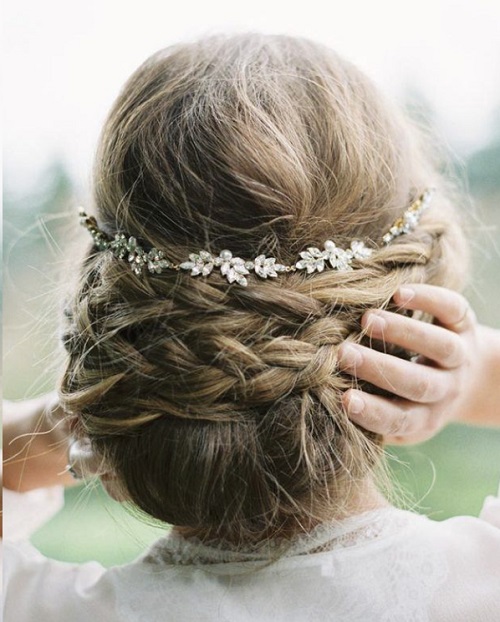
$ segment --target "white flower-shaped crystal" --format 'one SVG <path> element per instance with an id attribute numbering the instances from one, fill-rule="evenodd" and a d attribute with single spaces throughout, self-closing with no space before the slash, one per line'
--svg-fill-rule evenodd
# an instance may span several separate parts
<path id="1" fill-rule="evenodd" d="M 333 269 L 343 271 L 352 270 L 351 264 L 352 258 L 352 252 L 341 248 L 335 245 L 334 241 L 327 240 L 324 244 L 326 258 Z"/>
<path id="2" fill-rule="evenodd" d="M 246 286 L 248 282 L 244 275 L 248 275 L 249 271 L 245 264 L 248 263 L 241 258 L 233 256 L 230 250 L 222 250 L 219 255 L 214 261 L 214 264 L 219 267 L 222 275 L 226 277 L 227 281 L 230 283 L 236 282 L 242 286 Z"/>
<path id="3" fill-rule="evenodd" d="M 322 251 L 315 247 L 308 247 L 308 249 L 299 253 L 301 258 L 295 265 L 298 270 L 306 269 L 308 274 L 315 272 L 322 272 L 325 267 L 325 259 L 327 259 L 327 255 L 326 251 Z"/>
<path id="4" fill-rule="evenodd" d="M 257 275 L 263 278 L 273 277 L 277 277 L 279 272 L 283 272 L 287 269 L 284 265 L 276 263 L 276 259 L 272 257 L 267 257 L 267 259 L 265 255 L 260 255 L 253 261 L 253 269 Z"/>
<path id="5" fill-rule="evenodd" d="M 352 258 L 359 260 L 363 260 L 368 258 L 373 254 L 373 249 L 365 246 L 364 242 L 357 240 L 352 240 L 350 247 L 350 251 L 346 251 L 351 254 Z"/>
<path id="6" fill-rule="evenodd" d="M 168 268 L 172 265 L 168 260 L 164 259 L 164 252 L 155 248 L 152 248 L 147 255 L 147 264 L 148 270 L 152 273 L 160 274 L 163 270 Z"/>
<path id="7" fill-rule="evenodd" d="M 215 262 L 213 255 L 206 251 L 203 250 L 198 253 L 191 253 L 189 256 L 189 260 L 180 264 L 179 267 L 184 270 L 191 270 L 191 275 L 193 276 L 200 275 L 207 276 L 212 272 Z"/>

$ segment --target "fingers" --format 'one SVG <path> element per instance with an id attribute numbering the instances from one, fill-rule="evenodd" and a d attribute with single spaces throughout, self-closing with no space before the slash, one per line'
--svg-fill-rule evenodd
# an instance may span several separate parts
<path id="1" fill-rule="evenodd" d="M 424 311 L 435 317 L 445 327 L 457 333 L 461 333 L 472 327 L 475 323 L 475 315 L 465 298 L 458 293 L 441 287 L 425 284 L 413 284 L 399 288 L 394 296 L 394 300 L 401 308 Z"/>
<path id="2" fill-rule="evenodd" d="M 343 397 L 343 404 L 351 420 L 368 430 L 382 435 L 391 438 L 393 442 L 398 442 L 404 438 L 411 437 L 415 440 L 423 440 L 433 435 L 437 429 L 436 421 L 432 418 L 430 410 L 424 405 L 402 400 L 391 400 L 352 389 L 346 392 Z"/>
<path id="3" fill-rule="evenodd" d="M 363 317 L 362 324 L 368 336 L 419 354 L 435 366 L 417 364 L 352 343 L 344 343 L 339 350 L 339 364 L 341 369 L 393 394 L 393 399 L 369 394 L 353 389 L 343 396 L 344 405 L 351 419 L 367 429 L 399 442 L 419 442 L 433 436 L 444 424 L 449 417 L 448 410 L 443 406 L 453 402 L 459 394 L 470 356 L 468 351 L 476 333 L 476 318 L 465 298 L 458 293 L 439 287 L 423 284 L 413 284 L 400 288 L 393 300 L 403 309 L 423 311 L 436 319 L 437 325 L 423 322 L 395 313 L 379 310 L 368 311 Z"/>
<path id="4" fill-rule="evenodd" d="M 356 344 L 344 343 L 339 350 L 339 365 L 341 369 L 380 388 L 406 399 L 421 403 L 428 403 L 442 400 L 446 394 L 450 392 L 449 382 L 450 378 L 447 372 L 427 366 L 417 364 Z"/>
<path id="5" fill-rule="evenodd" d="M 405 349 L 419 354 L 437 363 L 444 368 L 453 369 L 463 364 L 466 357 L 466 350 L 464 342 L 459 335 L 452 331 L 435 325 L 408 318 L 399 314 L 379 310 L 367 312 L 363 317 L 362 324 L 370 337 L 389 343 L 397 345 Z"/>

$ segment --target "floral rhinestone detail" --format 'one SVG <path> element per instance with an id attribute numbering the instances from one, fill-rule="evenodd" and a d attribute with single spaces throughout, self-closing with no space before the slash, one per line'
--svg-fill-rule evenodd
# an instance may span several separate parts
<path id="1" fill-rule="evenodd" d="M 111 239 L 102 231 L 97 226 L 95 219 L 86 215 L 84 211 L 80 210 L 80 223 L 87 228 L 93 237 L 95 246 L 99 250 L 111 250 L 116 257 L 120 259 L 127 258 L 131 266 L 132 271 L 140 277 L 146 268 L 149 272 L 159 274 L 165 269 L 172 267 L 173 264 L 165 258 L 163 251 L 153 248 L 147 252 L 139 246 L 136 239 L 132 236 L 128 237 L 124 233 L 117 234 Z"/>
<path id="2" fill-rule="evenodd" d="M 243 286 L 247 286 L 247 280 L 245 275 L 249 275 L 249 270 L 244 260 L 238 257 L 233 257 L 232 253 L 228 250 L 224 250 L 220 252 L 219 256 L 215 257 L 209 252 L 201 250 L 198 254 L 193 253 L 189 255 L 189 261 L 179 264 L 179 268 L 183 270 L 190 270 L 192 276 L 202 275 L 207 277 L 213 270 L 216 266 L 229 283 L 236 282 Z"/>
<path id="3" fill-rule="evenodd" d="M 328 264 L 335 270 L 344 271 L 352 270 L 352 265 L 353 260 L 363 260 L 367 259 L 372 255 L 373 249 L 367 248 L 363 242 L 356 240 L 352 241 L 350 248 L 346 250 L 339 247 L 331 240 L 327 240 L 324 244 L 324 250 L 322 251 L 315 247 L 309 247 L 306 251 L 302 251 L 300 255 L 302 259 L 295 264 L 296 269 L 301 270 L 305 270 L 309 273 L 318 272 L 322 272 Z"/>
<path id="4" fill-rule="evenodd" d="M 287 271 L 287 266 L 279 263 L 276 263 L 276 259 L 272 257 L 267 257 L 264 255 L 260 255 L 253 261 L 253 268 L 258 276 L 264 278 L 273 277 L 277 277 L 279 273 Z"/>
<path id="5" fill-rule="evenodd" d="M 236 282 L 245 287 L 248 283 L 246 276 L 252 271 L 262 278 L 274 277 L 278 276 L 278 273 L 286 271 L 286 266 L 276 263 L 276 258 L 259 255 L 254 261 L 246 261 L 239 257 L 233 257 L 232 252 L 228 250 L 224 250 L 216 257 L 207 251 L 201 251 L 190 254 L 189 261 L 179 264 L 179 268 L 183 270 L 190 270 L 192 276 L 202 275 L 207 276 L 211 273 L 214 267 L 219 269 L 221 274 L 226 278 L 229 283 Z"/>
<path id="6" fill-rule="evenodd" d="M 313 245 L 299 253 L 300 259 L 293 265 L 280 264 L 275 257 L 267 257 L 263 253 L 252 260 L 246 260 L 233 254 L 230 250 L 224 249 L 217 256 L 204 249 L 190 254 L 187 261 L 176 264 L 166 259 L 164 251 L 154 248 L 148 251 L 142 248 L 134 237 L 121 232 L 111 237 L 98 227 L 95 218 L 87 215 L 84 210 L 80 208 L 80 223 L 91 233 L 96 249 L 100 251 L 109 250 L 119 259 L 127 259 L 133 272 L 138 276 L 142 276 L 144 272 L 159 274 L 166 270 L 187 271 L 193 276 L 207 277 L 215 271 L 219 272 L 230 284 L 235 283 L 246 288 L 248 284 L 247 276 L 252 273 L 262 279 L 275 278 L 284 272 L 304 271 L 309 274 L 330 269 L 338 271 L 351 271 L 370 258 L 376 249 L 368 246 L 363 241 L 356 239 L 350 242 L 349 248 L 345 249 L 338 246 L 330 239 L 323 244 L 323 251 Z M 400 235 L 409 233 L 417 227 L 423 212 L 428 208 L 434 189 L 426 189 L 394 223 L 389 230 L 382 238 L 382 243 L 386 245 Z"/>

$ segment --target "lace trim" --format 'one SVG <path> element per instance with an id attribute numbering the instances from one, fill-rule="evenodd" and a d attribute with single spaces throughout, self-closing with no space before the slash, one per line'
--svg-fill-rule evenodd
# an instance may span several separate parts
<path id="1" fill-rule="evenodd" d="M 277 539 L 242 550 L 225 541 L 202 542 L 199 538 L 193 537 L 186 538 L 174 532 L 157 542 L 143 558 L 146 563 L 174 565 L 202 565 L 226 563 L 269 562 L 277 558 L 283 558 L 331 551 L 359 546 L 387 537 L 402 530 L 415 515 L 390 507 L 372 511 L 341 521 L 320 525 L 307 535 L 302 535 L 292 540 Z"/>

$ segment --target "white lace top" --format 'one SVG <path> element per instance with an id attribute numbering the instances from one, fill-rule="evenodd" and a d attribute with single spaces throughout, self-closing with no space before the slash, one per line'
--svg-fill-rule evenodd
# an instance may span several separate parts
<path id="1" fill-rule="evenodd" d="M 211 546 L 172 533 L 159 540 L 135 562 L 106 570 L 97 563 L 69 564 L 46 559 L 28 543 L 5 543 L 4 622 L 116 622 L 120 621 L 141 622 L 328 622 L 498 622 L 500 618 L 500 498 L 488 497 L 480 518 L 460 517 L 438 522 L 413 513 L 389 507 L 316 528 L 309 536 L 296 539 L 285 556 L 275 563 L 266 564 L 267 552 L 257 549 L 243 553 L 232 550 L 229 546 Z M 22 510 L 18 502 L 27 503 L 29 495 L 16 495 L 15 508 Z M 43 502 L 39 492 L 35 504 Z M 12 535 L 16 529 L 6 527 Z"/>

